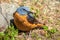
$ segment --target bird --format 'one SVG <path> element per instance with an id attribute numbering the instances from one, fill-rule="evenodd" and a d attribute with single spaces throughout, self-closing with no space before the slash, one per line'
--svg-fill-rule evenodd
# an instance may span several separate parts
<path id="1" fill-rule="evenodd" d="M 14 23 L 18 29 L 18 30 L 25 31 L 29 31 L 37 27 L 42 27 L 43 24 L 37 23 L 36 25 L 34 22 L 35 19 L 33 15 L 32 16 L 33 12 L 31 12 L 29 7 L 25 6 L 20 6 L 22 7 L 17 8 L 16 12 L 13 14 L 14 19 Z M 32 22 L 33 20 L 33 24 Z"/>

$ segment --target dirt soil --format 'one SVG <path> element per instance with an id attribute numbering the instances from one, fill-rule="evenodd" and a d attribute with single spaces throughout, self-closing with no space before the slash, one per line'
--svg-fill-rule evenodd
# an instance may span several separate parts
<path id="1" fill-rule="evenodd" d="M 32 12 L 36 12 L 36 10 L 38 10 L 37 15 L 38 15 L 37 20 L 43 24 L 46 24 L 44 25 L 48 26 L 49 30 L 53 28 L 57 28 L 58 32 L 57 32 L 53 34 L 52 34 L 50 38 L 45 37 L 44 34 L 47 33 L 43 31 L 45 30 L 36 29 L 29 31 L 31 32 L 26 33 L 22 32 L 19 36 L 16 37 L 19 38 L 21 40 L 60 40 L 60 0 L 0 0 L 1 5 L 3 3 L 12 4 L 16 6 L 17 9 L 20 5 L 21 6 L 22 5 L 30 7 Z M 28 33 L 29 33 L 29 34 L 28 35 Z M 18 6 L 18 7 L 17 7 L 17 6 Z"/>

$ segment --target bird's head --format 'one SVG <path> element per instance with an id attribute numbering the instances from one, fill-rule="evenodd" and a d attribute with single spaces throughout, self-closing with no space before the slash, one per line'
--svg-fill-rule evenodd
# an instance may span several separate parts
<path id="1" fill-rule="evenodd" d="M 19 14 L 24 15 L 28 14 L 27 11 L 30 11 L 30 8 L 26 6 L 22 6 L 18 8 L 17 11 Z M 25 12 L 25 10 L 26 10 L 26 11 Z"/>
<path id="2" fill-rule="evenodd" d="M 27 17 L 29 20 L 34 19 L 33 12 L 31 12 L 29 7 L 23 6 L 22 6 L 18 8 L 17 11 L 20 15 L 27 15 Z"/>

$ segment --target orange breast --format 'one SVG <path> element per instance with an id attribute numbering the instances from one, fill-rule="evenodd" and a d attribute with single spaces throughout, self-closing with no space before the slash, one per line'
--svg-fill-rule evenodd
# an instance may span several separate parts
<path id="1" fill-rule="evenodd" d="M 29 31 L 34 28 L 38 26 L 41 26 L 41 24 L 30 24 L 32 23 L 28 22 L 27 17 L 27 15 L 21 15 L 16 12 L 13 16 L 14 18 L 14 22 L 16 26 L 19 30 L 25 31 Z"/>

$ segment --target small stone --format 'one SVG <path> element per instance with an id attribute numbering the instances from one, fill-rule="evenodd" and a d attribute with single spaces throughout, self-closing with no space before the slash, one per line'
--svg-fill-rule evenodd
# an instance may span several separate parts
<path id="1" fill-rule="evenodd" d="M 10 3 L 12 4 L 6 3 L 1 3 L 0 6 L 0 30 L 1 28 L 0 32 L 6 30 L 6 29 L 8 26 L 9 24 L 10 26 L 10 20 L 13 19 L 13 14 L 16 10 L 18 7 L 19 6 L 15 6 L 17 5 Z"/>

